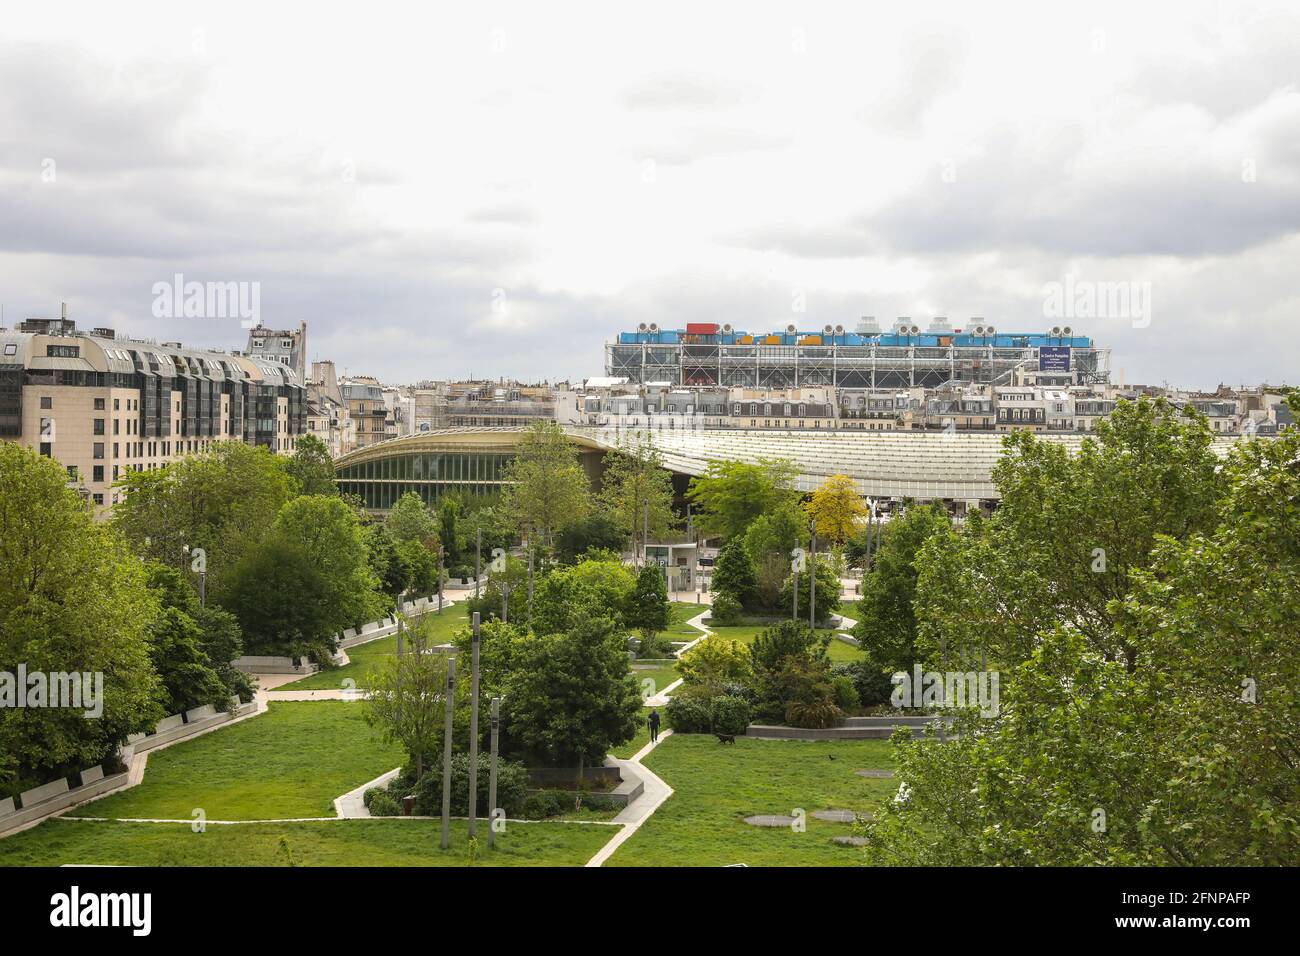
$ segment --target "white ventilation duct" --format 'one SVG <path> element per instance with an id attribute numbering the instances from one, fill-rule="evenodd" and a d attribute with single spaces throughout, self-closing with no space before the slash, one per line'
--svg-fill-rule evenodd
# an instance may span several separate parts
<path id="1" fill-rule="evenodd" d="M 952 325 L 946 317 L 940 316 L 935 316 L 931 322 L 927 331 L 934 334 L 951 334 L 953 330 Z"/>
<path id="2" fill-rule="evenodd" d="M 881 329 L 874 316 L 862 316 L 857 325 L 857 332 L 864 335 L 872 335 L 881 333 Z"/>
<path id="3" fill-rule="evenodd" d="M 792 324 L 786 326 L 786 333 L 793 335 L 797 333 L 797 327 Z"/>

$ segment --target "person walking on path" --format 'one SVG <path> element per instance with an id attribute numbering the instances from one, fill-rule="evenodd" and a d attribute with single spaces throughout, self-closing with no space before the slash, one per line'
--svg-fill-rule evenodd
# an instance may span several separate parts
<path id="1" fill-rule="evenodd" d="M 656 709 L 652 709 L 647 719 L 650 735 L 651 743 L 657 742 L 660 723 L 660 716 Z"/>

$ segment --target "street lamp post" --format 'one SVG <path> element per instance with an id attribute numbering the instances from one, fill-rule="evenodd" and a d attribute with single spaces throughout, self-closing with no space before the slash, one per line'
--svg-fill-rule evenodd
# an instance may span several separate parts
<path id="1" fill-rule="evenodd" d="M 451 654 L 447 654 L 447 676 L 445 690 L 445 705 L 441 821 L 441 849 L 446 850 L 449 846 L 450 797 L 454 699 L 455 675 L 455 657 Z"/>
<path id="2" fill-rule="evenodd" d="M 468 832 L 471 839 L 476 836 L 478 762 L 478 722 L 479 688 L 480 632 L 480 612 L 473 612 L 472 623 L 471 700 L 469 754 L 470 767 L 469 772 L 469 813 Z"/>
<path id="3" fill-rule="evenodd" d="M 478 600 L 480 596 L 481 558 L 481 548 L 482 540 L 481 527 L 476 527 L 476 549 L 475 572 L 475 599 Z"/>
<path id="4" fill-rule="evenodd" d="M 490 753 L 489 796 L 489 846 L 495 848 L 497 777 L 497 767 L 500 709 L 501 697 L 493 697 L 491 703 L 491 730 Z"/>
<path id="5" fill-rule="evenodd" d="M 810 521 L 811 544 L 809 574 L 810 592 L 810 628 L 815 628 L 815 621 L 816 603 L 815 594 L 816 580 L 815 576 L 816 572 L 817 541 L 816 520 Z"/>

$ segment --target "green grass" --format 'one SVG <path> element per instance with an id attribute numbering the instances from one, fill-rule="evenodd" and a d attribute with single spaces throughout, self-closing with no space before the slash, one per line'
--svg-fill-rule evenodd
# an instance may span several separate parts
<path id="1" fill-rule="evenodd" d="M 676 734 L 665 739 L 643 762 L 676 791 L 613 856 L 607 865 L 650 866 L 716 866 L 739 863 L 755 866 L 819 866 L 859 864 L 861 855 L 853 848 L 831 844 L 832 836 L 853 834 L 851 826 L 814 820 L 811 812 L 823 809 L 870 810 L 897 792 L 897 781 L 862 778 L 853 771 L 865 768 L 892 769 L 889 741 L 786 741 L 739 737 L 734 745 L 723 745 L 712 737 Z M 807 832 L 753 827 L 743 822 L 746 816 L 758 814 L 790 814 L 796 807 L 806 811 Z"/>
<path id="2" fill-rule="evenodd" d="M 333 799 L 404 763 L 401 746 L 382 743 L 378 731 L 364 723 L 365 704 L 336 701 L 312 702 L 271 702 L 267 713 L 150 754 L 142 783 L 126 791 L 79 807 L 72 815 L 92 817 L 189 820 L 198 807 L 212 820 L 256 820 L 334 816 Z"/>
<path id="3" fill-rule="evenodd" d="M 353 687 L 364 689 L 367 685 L 367 676 L 374 670 L 381 659 L 396 655 L 396 634 L 345 649 L 351 663 L 341 667 L 325 670 L 277 688 L 279 690 L 318 690 L 343 688 L 345 678 L 354 681 Z M 435 643 L 447 643 L 457 630 L 470 626 L 462 604 L 444 608 L 441 613 L 430 613 L 421 620 L 427 622 L 428 631 Z"/>
<path id="4" fill-rule="evenodd" d="M 713 627 L 712 630 L 720 637 L 750 644 L 765 630 L 773 625 L 763 624 L 720 627 Z M 828 649 L 829 656 L 832 662 L 848 662 L 860 659 L 862 654 L 861 650 L 832 637 Z M 818 629 L 817 633 L 822 636 L 830 636 L 837 632 L 831 629 Z"/>
<path id="5" fill-rule="evenodd" d="M 701 636 L 702 632 L 685 622 L 709 610 L 709 606 L 705 604 L 698 604 L 691 602 L 671 602 L 670 607 L 671 616 L 669 628 L 660 636 L 669 641 L 693 640 Z"/>
<path id="6" fill-rule="evenodd" d="M 651 694 L 647 695 L 643 692 L 643 696 L 651 696 L 660 692 L 680 678 L 674 664 L 662 667 L 652 668 L 638 668 L 634 666 L 631 672 L 639 687 L 643 687 L 642 682 L 647 679 L 653 680 L 653 690 Z"/>
<path id="7" fill-rule="evenodd" d="M 468 866 L 467 821 L 451 821 L 451 848 L 440 851 L 440 822 L 420 820 L 344 820 L 333 822 L 209 825 L 203 833 L 193 833 L 189 825 L 78 821 L 54 818 L 34 828 L 0 841 L 0 866 L 58 866 L 64 864 L 158 866 L 285 866 L 291 864 L 302 866 Z M 487 849 L 486 821 L 479 821 L 476 865 L 509 866 L 581 866 L 618 831 L 610 826 L 555 823 L 507 823 L 506 833 L 497 835 L 497 849 Z"/>

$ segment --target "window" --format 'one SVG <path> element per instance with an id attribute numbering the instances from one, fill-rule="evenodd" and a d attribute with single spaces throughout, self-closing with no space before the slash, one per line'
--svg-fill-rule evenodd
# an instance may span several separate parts
<path id="1" fill-rule="evenodd" d="M 95 442 L 93 446 L 93 458 L 97 460 L 102 460 L 104 457 L 104 452 L 105 448 L 104 443 Z"/>
<path id="2" fill-rule="evenodd" d="M 94 401 L 94 410 L 105 410 L 105 400 L 102 398 L 95 398 Z"/>
<path id="3" fill-rule="evenodd" d="M 93 421 L 93 434 L 98 435 L 105 435 L 105 420 L 102 418 L 95 418 Z"/>
<path id="4" fill-rule="evenodd" d="M 12 343 L 7 343 L 4 347 L 4 355 L 8 356 L 12 356 L 16 354 L 16 344 Z"/>
<path id="5" fill-rule="evenodd" d="M 115 411 L 120 410 L 120 399 L 114 397 L 113 404 L 113 410 Z"/>
<path id="6" fill-rule="evenodd" d="M 104 466 L 100 465 L 93 466 L 92 480 L 95 482 L 100 483 L 104 481 Z"/>
<path id="7" fill-rule="evenodd" d="M 40 409 L 52 409 L 52 398 L 49 396 L 43 396 L 40 400 Z"/>
<path id="8" fill-rule="evenodd" d="M 104 505 L 104 497 L 102 493 L 94 493 L 93 496 L 93 500 L 96 505 Z"/>

